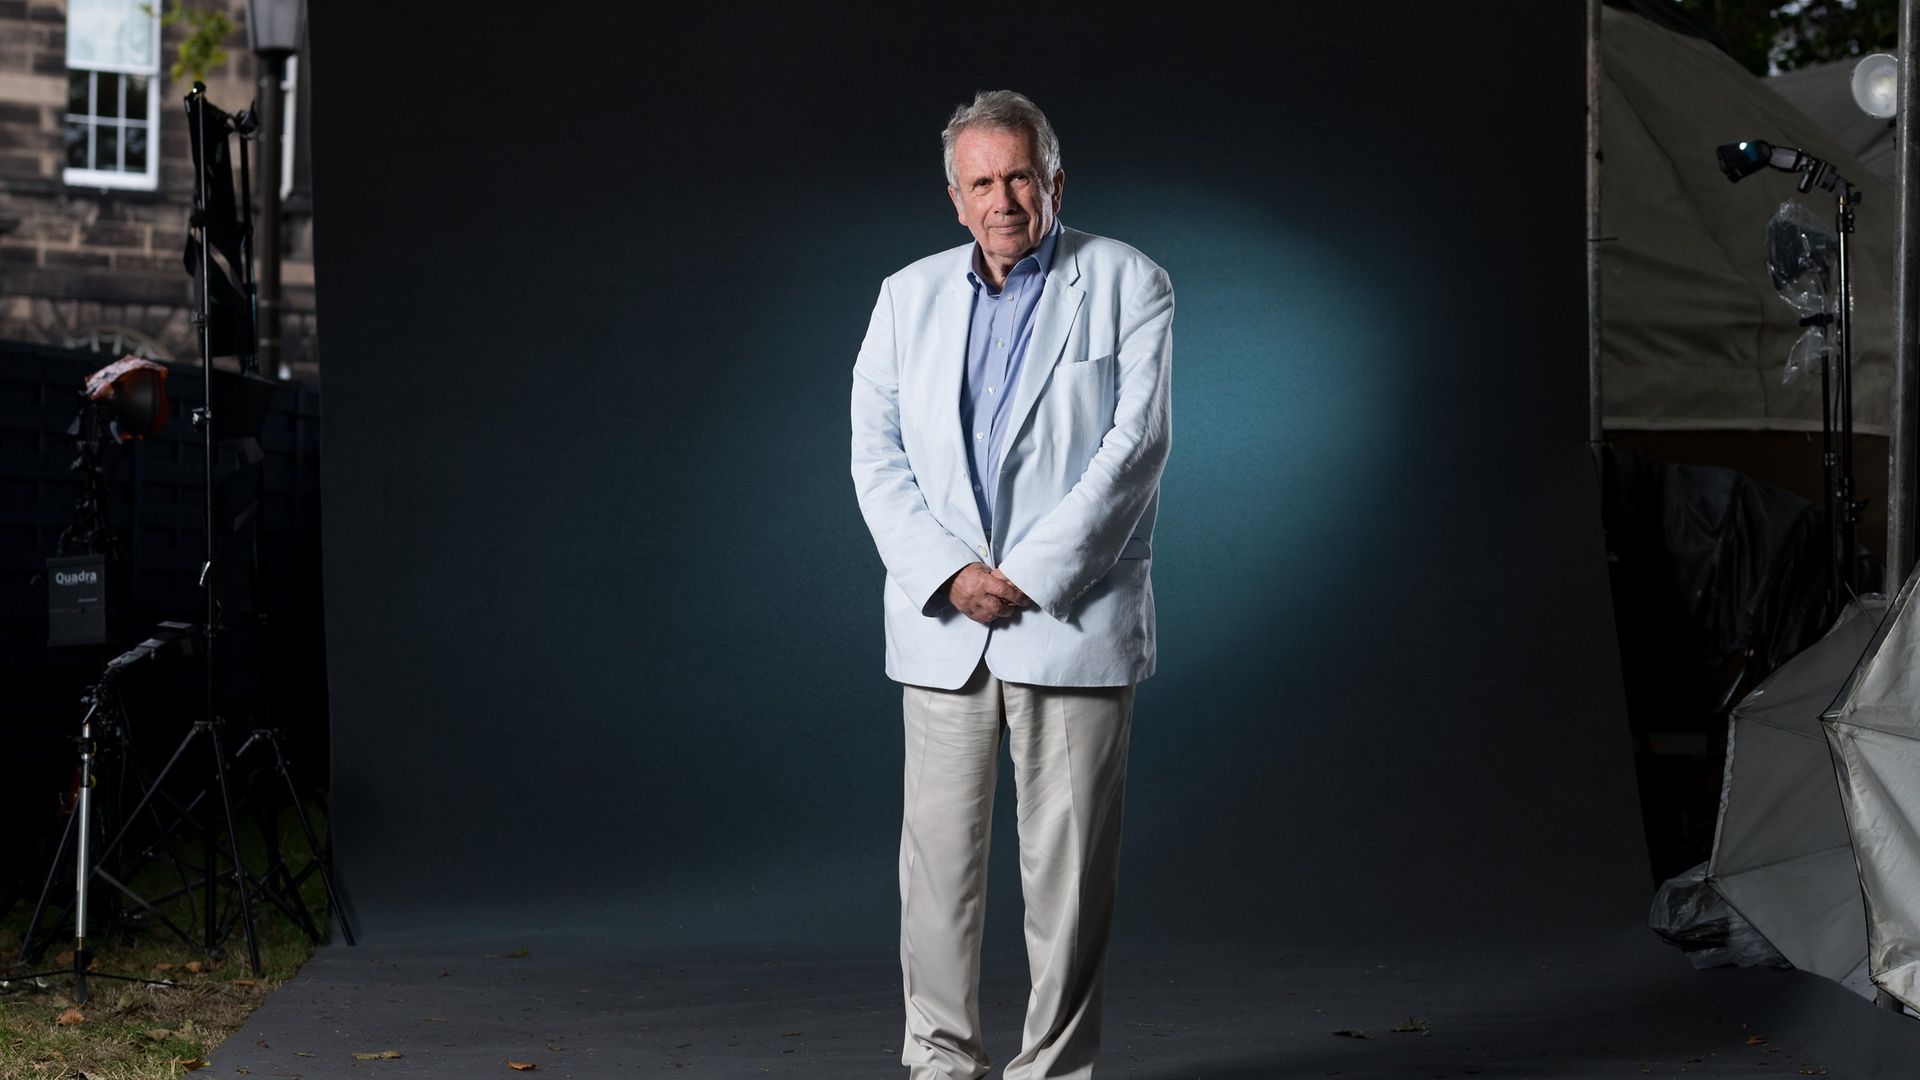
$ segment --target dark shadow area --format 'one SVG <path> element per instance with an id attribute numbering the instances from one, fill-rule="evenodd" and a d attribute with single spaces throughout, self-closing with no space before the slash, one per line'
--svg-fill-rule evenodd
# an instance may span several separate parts
<path id="1" fill-rule="evenodd" d="M 199 369 L 177 364 L 167 382 L 173 420 L 152 439 L 107 444 L 103 454 L 108 532 L 122 557 L 107 564 L 105 644 L 49 645 L 47 564 L 75 517 L 84 487 L 71 434 L 86 377 L 115 357 L 15 342 L 0 342 L 0 437 L 8 451 L 0 491 L 0 698 L 5 701 L 9 752 L 0 756 L 0 818 L 10 823 L 7 842 L 0 846 L 0 916 L 15 902 L 31 908 L 50 868 L 74 789 L 83 696 L 110 660 L 153 635 L 162 621 L 205 623 L 205 598 L 197 583 L 205 551 L 206 490 L 203 445 L 186 418 L 203 401 Z M 256 510 L 236 529 L 222 527 L 219 559 L 232 576 L 221 684 L 221 711 L 239 734 L 228 743 L 235 748 L 254 726 L 279 728 L 303 784 L 324 791 L 328 761 L 326 667 L 320 591 L 319 391 L 291 383 L 275 389 L 260 436 L 259 487 Z M 203 710 L 203 672 L 193 660 L 170 658 L 133 667 L 118 688 L 130 744 L 149 775 L 157 771 Z M 238 459 L 223 450 L 221 476 L 234 474 Z"/>
<path id="2" fill-rule="evenodd" d="M 1616 627 L 1652 874 L 1658 883 L 1708 858 L 1715 840 L 1730 711 L 1768 675 L 1826 633 L 1839 614 L 1841 597 L 1879 590 L 1885 571 L 1878 556 L 1859 543 L 1850 582 L 1840 580 L 1833 555 L 1837 544 L 1824 507 L 1786 488 L 1764 483 L 1734 468 L 1654 459 L 1617 447 L 1603 451 L 1603 510 Z M 1758 468 L 1786 464 L 1757 451 L 1788 446 L 1798 437 L 1788 433 L 1777 441 L 1714 440 L 1703 445 L 1746 447 Z M 1683 448 L 1694 441 L 1667 440 Z"/>

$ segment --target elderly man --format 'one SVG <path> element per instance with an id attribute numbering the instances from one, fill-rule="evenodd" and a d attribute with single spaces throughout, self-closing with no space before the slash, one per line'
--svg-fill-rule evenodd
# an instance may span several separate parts
<path id="1" fill-rule="evenodd" d="M 1019 93 L 993 90 L 955 111 L 943 134 L 949 199 L 974 242 L 917 261 L 884 281 L 852 377 L 852 473 L 861 510 L 885 565 L 886 673 L 904 685 L 904 807 L 899 873 L 906 1024 L 902 1058 L 913 1080 L 983 1077 L 991 1065 L 980 1038 L 978 988 L 992 807 L 1003 731 L 1014 763 L 1026 942 L 1032 983 L 1021 1049 L 1004 1070 L 1007 1080 L 1091 1077 L 1099 1039 L 1103 980 L 1116 883 L 1133 686 L 1155 670 L 1155 614 L 1149 572 L 1159 479 L 1169 451 L 1171 286 L 1165 271 L 1126 244 L 1062 227 L 1057 218 L 1065 184 L 1057 137 L 1041 110 Z"/>

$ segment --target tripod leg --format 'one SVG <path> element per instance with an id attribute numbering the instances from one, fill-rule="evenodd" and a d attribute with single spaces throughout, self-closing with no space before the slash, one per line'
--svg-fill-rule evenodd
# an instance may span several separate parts
<path id="1" fill-rule="evenodd" d="M 235 784 L 241 791 L 238 807 L 249 809 L 267 850 L 267 862 L 264 871 L 251 879 L 255 882 L 254 900 L 266 900 L 293 921 L 317 945 L 325 942 L 325 934 L 315 922 L 300 894 L 301 882 L 307 874 L 296 876 L 291 873 L 281 842 L 281 808 L 273 799 L 278 790 L 263 770 L 241 771 L 246 752 L 258 742 L 265 742 L 269 732 L 258 728 L 235 753 L 232 767 L 236 773 Z"/>
<path id="2" fill-rule="evenodd" d="M 252 972 L 257 978 L 263 974 L 247 878 L 237 831 L 232 798 L 218 728 L 212 730 L 213 761 L 232 854 L 234 879 L 239 895 Z M 208 835 L 208 865 L 212 867 L 214 851 L 213 837 Z"/>
<path id="3" fill-rule="evenodd" d="M 61 866 L 64 860 L 76 826 L 77 813 L 69 816 L 61 837 L 56 854 L 47 876 L 30 922 L 23 936 L 19 958 L 23 963 L 28 962 L 32 955 L 32 946 L 39 929 Z"/>
<path id="4" fill-rule="evenodd" d="M 340 926 L 344 940 L 350 946 L 356 944 L 345 909 L 340 898 L 329 861 L 322 852 L 317 836 L 308 818 L 282 752 L 278 738 L 269 733 L 268 740 L 274 754 L 277 770 L 286 787 L 290 800 L 319 873 L 332 911 Z"/>
<path id="5" fill-rule="evenodd" d="M 131 829 L 135 820 L 155 797 L 170 772 L 191 744 L 194 737 L 200 733 L 200 728 L 197 724 L 176 749 L 166 764 L 155 776 L 147 791 L 122 821 L 121 829 L 102 849 L 96 862 L 104 865 L 116 851 Z"/>

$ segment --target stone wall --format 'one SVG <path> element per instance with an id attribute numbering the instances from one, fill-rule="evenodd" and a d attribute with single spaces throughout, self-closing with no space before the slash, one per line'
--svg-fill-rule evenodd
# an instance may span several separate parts
<path id="1" fill-rule="evenodd" d="M 158 190 L 127 191 L 67 186 L 62 179 L 67 82 L 65 1 L 0 0 L 0 338 L 151 354 L 164 359 L 197 363 L 200 351 L 189 317 L 194 295 L 183 261 L 193 178 L 182 98 L 191 84 L 168 74 L 185 27 L 166 28 L 161 51 Z M 282 268 L 285 354 L 301 378 L 317 378 L 311 202 L 298 166 L 294 193 L 285 203 Z M 255 95 L 256 60 L 246 47 L 244 0 L 227 0 L 237 28 L 226 43 L 227 59 L 206 78 L 209 101 L 231 113 L 249 107 Z M 295 138 L 305 140 L 303 125 L 295 124 Z"/>

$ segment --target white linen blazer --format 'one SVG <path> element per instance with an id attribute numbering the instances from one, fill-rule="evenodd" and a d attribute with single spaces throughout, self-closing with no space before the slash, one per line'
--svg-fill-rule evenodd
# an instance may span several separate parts
<path id="1" fill-rule="evenodd" d="M 973 243 L 916 261 L 884 281 L 852 373 L 851 470 L 859 505 L 885 567 L 886 673 L 902 683 L 949 689 L 963 685 L 984 655 L 990 670 L 1002 680 L 1051 686 L 1113 686 L 1139 682 L 1155 669 L 1155 609 L 1149 574 L 1160 477 L 1170 448 L 1170 367 L 1173 294 L 1166 271 L 1124 243 L 1062 227 L 1016 387 L 1000 473 L 981 482 L 996 484 L 994 534 L 987 536 L 975 501 L 959 411 L 973 296 L 967 276 Z M 988 627 L 974 622 L 950 605 L 944 585 L 972 561 L 999 568 L 1034 604 Z"/>

